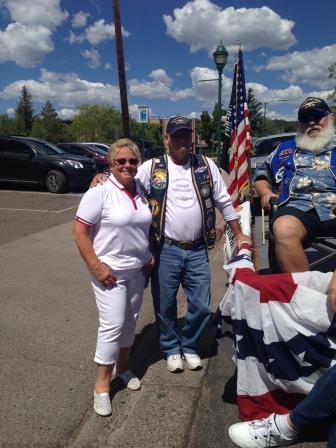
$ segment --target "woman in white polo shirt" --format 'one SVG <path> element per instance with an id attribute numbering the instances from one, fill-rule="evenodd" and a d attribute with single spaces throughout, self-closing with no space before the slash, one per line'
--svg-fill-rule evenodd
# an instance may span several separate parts
<path id="1" fill-rule="evenodd" d="M 81 200 L 74 223 L 74 237 L 80 252 L 90 272 L 92 286 L 95 294 L 99 317 L 99 325 L 95 358 L 97 364 L 96 379 L 94 394 L 94 408 L 97 414 L 105 416 L 112 413 L 109 395 L 112 372 L 116 364 L 116 373 L 128 388 L 135 390 L 140 388 L 140 380 L 129 370 L 128 363 L 129 351 L 134 339 L 136 318 L 141 305 L 146 275 L 148 275 L 154 263 L 148 245 L 149 229 L 152 217 L 144 191 L 135 179 L 140 154 L 137 145 L 129 139 L 120 139 L 112 145 L 108 153 L 108 161 L 111 172 L 108 182 L 87 191 Z"/>

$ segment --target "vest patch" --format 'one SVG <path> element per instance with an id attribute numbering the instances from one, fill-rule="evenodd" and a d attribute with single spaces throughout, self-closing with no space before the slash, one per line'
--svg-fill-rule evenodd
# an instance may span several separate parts
<path id="1" fill-rule="evenodd" d="M 151 180 L 151 186 L 156 189 L 165 189 L 167 185 L 167 175 L 166 170 L 160 169 L 155 169 L 153 172 Z"/>

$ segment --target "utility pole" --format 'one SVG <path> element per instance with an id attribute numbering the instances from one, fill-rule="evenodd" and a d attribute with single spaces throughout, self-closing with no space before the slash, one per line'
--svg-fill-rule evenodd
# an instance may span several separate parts
<path id="1" fill-rule="evenodd" d="M 125 68 L 124 59 L 123 44 L 121 28 L 120 11 L 119 4 L 119 0 L 112 0 L 113 12 L 114 16 L 115 34 L 116 50 L 117 56 L 118 72 L 120 95 L 120 99 L 122 115 L 123 127 L 123 137 L 130 138 L 130 130 L 129 117 L 128 104 L 126 82 Z"/>

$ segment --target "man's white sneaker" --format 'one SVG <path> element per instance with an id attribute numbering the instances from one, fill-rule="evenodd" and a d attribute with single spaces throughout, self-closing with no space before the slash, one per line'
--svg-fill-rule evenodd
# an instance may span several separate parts
<path id="1" fill-rule="evenodd" d="M 192 370 L 198 370 L 202 369 L 202 363 L 201 359 L 198 354 L 194 353 L 183 353 L 183 356 L 186 362 L 188 368 Z"/>
<path id="2" fill-rule="evenodd" d="M 279 431 L 274 420 L 275 414 L 271 414 L 268 418 L 254 421 L 244 422 L 235 424 L 229 427 L 229 436 L 235 445 L 241 448 L 255 448 L 278 447 L 290 445 L 296 441 L 297 437 L 294 437 L 289 439 L 283 436 Z"/>
<path id="3" fill-rule="evenodd" d="M 180 354 L 179 353 L 177 354 L 169 355 L 167 358 L 167 369 L 171 372 L 176 372 L 174 373 L 181 372 L 184 370 L 183 362 Z"/>
<path id="4" fill-rule="evenodd" d="M 111 415 L 112 411 L 112 408 L 109 393 L 107 392 L 100 393 L 96 393 L 96 391 L 94 391 L 94 409 L 97 414 L 101 416 L 106 416 Z"/>
<path id="5" fill-rule="evenodd" d="M 139 379 L 134 373 L 129 370 L 126 371 L 122 373 L 117 373 L 117 377 L 121 379 L 121 380 L 128 389 L 133 390 L 138 390 L 141 388 L 141 384 Z"/>

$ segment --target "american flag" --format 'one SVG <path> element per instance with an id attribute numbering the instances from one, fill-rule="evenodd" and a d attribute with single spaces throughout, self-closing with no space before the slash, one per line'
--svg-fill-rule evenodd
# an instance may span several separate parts
<path id="1" fill-rule="evenodd" d="M 225 129 L 225 136 L 230 139 L 229 158 L 229 166 L 228 170 L 229 176 L 229 180 L 228 191 L 232 199 L 233 204 L 236 208 L 239 204 L 241 199 L 242 193 L 247 191 L 249 184 L 248 151 L 252 148 L 252 144 L 250 134 L 249 116 L 246 97 L 246 91 L 242 52 L 239 48 L 238 57 L 235 66 L 233 83 L 230 103 L 227 116 L 227 123 Z"/>
<path id="2" fill-rule="evenodd" d="M 225 269 L 229 276 L 230 284 L 225 296 L 219 306 L 223 321 L 221 328 L 222 336 L 227 335 L 232 328 L 235 345 L 235 356 L 237 367 L 237 402 L 241 420 L 252 420 L 266 417 L 273 412 L 284 414 L 290 411 L 312 388 L 314 384 L 325 371 L 336 364 L 336 322 L 335 315 L 327 301 L 326 291 L 332 274 L 315 271 L 290 274 L 256 275 L 250 256 L 252 252 L 243 248 Z M 222 337 L 223 345 L 227 345 L 226 337 Z"/>

